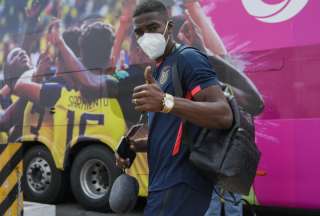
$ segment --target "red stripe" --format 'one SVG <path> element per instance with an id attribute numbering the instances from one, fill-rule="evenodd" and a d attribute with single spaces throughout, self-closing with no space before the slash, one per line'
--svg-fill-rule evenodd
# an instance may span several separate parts
<path id="1" fill-rule="evenodd" d="M 176 140 L 172 154 L 172 156 L 174 156 L 178 154 L 179 153 L 182 141 L 183 124 L 181 122 L 180 124 L 177 137 Z M 191 100 L 193 96 L 194 96 L 201 91 L 201 86 L 199 85 L 197 86 L 189 92 L 188 91 L 185 97 L 187 99 Z"/>
<path id="2" fill-rule="evenodd" d="M 193 97 L 194 96 L 201 91 L 201 86 L 199 85 L 197 86 L 193 89 L 191 91 L 191 96 Z"/>
<path id="3" fill-rule="evenodd" d="M 181 122 L 180 124 L 177 137 L 176 140 L 172 154 L 172 156 L 174 156 L 178 154 L 180 150 L 182 139 L 183 125 Z"/>
<path id="4" fill-rule="evenodd" d="M 174 156 L 178 154 L 180 150 L 182 141 L 183 126 L 182 122 L 179 127 L 179 128 L 176 140 L 172 154 L 172 156 Z M 187 92 L 186 96 L 185 97 L 186 99 L 190 99 L 191 100 L 193 96 L 200 92 L 201 90 L 201 89 L 200 85 L 196 86 L 191 92 Z"/>

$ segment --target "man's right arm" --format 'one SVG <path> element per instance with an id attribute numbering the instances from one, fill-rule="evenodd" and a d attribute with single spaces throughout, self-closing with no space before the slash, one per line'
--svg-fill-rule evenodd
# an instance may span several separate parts
<path id="1" fill-rule="evenodd" d="M 148 128 L 146 127 L 142 127 L 135 133 L 130 137 L 129 138 L 129 145 L 130 149 L 136 152 L 147 152 L 148 148 Z M 122 158 L 116 153 L 115 152 L 116 161 L 116 165 L 121 169 L 129 167 L 129 164 L 131 164 L 129 158 Z"/>
<path id="2" fill-rule="evenodd" d="M 135 140 L 130 140 L 130 147 L 133 151 L 138 152 L 147 152 L 148 148 L 148 137 L 143 137 L 145 138 L 133 139 Z"/>
<path id="3" fill-rule="evenodd" d="M 148 138 L 140 138 L 142 139 L 130 140 L 130 147 L 133 151 L 138 152 L 147 152 L 148 146 L 147 147 Z M 131 163 L 130 162 L 129 158 L 122 158 L 116 153 L 115 152 L 116 161 L 116 165 L 121 169 L 123 169 L 128 168 Z"/>

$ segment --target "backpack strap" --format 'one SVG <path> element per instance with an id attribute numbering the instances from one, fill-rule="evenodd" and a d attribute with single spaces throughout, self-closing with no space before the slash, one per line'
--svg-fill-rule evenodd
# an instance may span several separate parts
<path id="1" fill-rule="evenodd" d="M 189 133 L 187 132 L 188 130 L 188 125 L 186 120 L 182 118 L 181 123 L 179 129 L 177 138 L 172 154 L 175 155 L 179 152 L 180 147 L 182 140 L 183 140 L 190 150 L 191 151 L 192 151 L 193 145 L 193 140 Z M 175 96 L 179 97 L 184 98 L 183 89 L 182 87 L 181 74 L 178 69 L 178 58 L 176 58 L 173 64 L 172 73 L 172 78 L 174 87 L 175 95 Z M 178 54 L 182 52 L 183 50 L 188 49 L 195 49 L 195 48 L 182 45 L 180 46 L 184 46 L 178 51 Z M 204 128 L 201 132 L 201 137 L 202 137 L 207 133 L 207 129 Z"/>
<path id="2" fill-rule="evenodd" d="M 182 76 L 178 69 L 178 57 L 176 57 L 173 64 L 172 77 L 175 92 L 175 96 L 180 97 L 184 97 L 181 79 Z M 179 54 L 186 49 L 192 49 L 196 50 L 197 49 L 189 46 L 184 45 L 180 45 L 178 48 L 178 54 Z"/>
<path id="3" fill-rule="evenodd" d="M 178 70 L 178 58 L 176 58 L 173 64 L 172 73 L 172 78 L 175 94 L 175 96 L 183 98 L 184 97 L 183 92 L 183 90 L 181 82 L 180 74 Z M 183 119 L 182 119 L 180 124 L 176 140 L 172 153 L 173 156 L 177 155 L 179 153 L 182 140 L 183 130 L 183 128 L 185 124 L 185 120 Z M 181 52 L 181 51 L 182 50 L 178 51 Z M 184 49 L 183 47 L 182 49 Z"/>
<path id="4" fill-rule="evenodd" d="M 181 81 L 180 75 L 178 71 L 177 64 L 177 59 L 176 59 L 173 65 L 172 76 L 175 93 L 175 96 L 180 97 L 184 97 L 183 92 Z"/>

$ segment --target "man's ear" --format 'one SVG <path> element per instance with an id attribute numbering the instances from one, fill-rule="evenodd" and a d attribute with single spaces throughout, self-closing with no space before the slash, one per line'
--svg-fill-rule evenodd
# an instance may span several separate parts
<path id="1" fill-rule="evenodd" d="M 168 27 L 171 29 L 172 29 L 174 25 L 174 22 L 171 18 L 168 23 Z"/>
<path id="2" fill-rule="evenodd" d="M 171 34 L 172 34 L 173 30 L 174 23 L 172 19 L 171 18 L 168 22 L 168 33 Z"/>

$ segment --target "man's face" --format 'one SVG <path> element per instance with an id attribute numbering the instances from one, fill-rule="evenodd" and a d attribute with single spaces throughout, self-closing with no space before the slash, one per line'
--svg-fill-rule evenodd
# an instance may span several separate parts
<path id="1" fill-rule="evenodd" d="M 7 62 L 9 66 L 10 67 L 14 70 L 20 71 L 24 71 L 23 72 L 31 68 L 31 63 L 30 59 L 25 50 L 24 50 L 20 48 L 16 48 L 10 52 L 7 57 Z"/>
<path id="2" fill-rule="evenodd" d="M 24 72 L 31 69 L 32 68 L 30 59 L 26 52 L 23 49 L 19 48 L 13 48 L 15 49 L 11 50 L 7 56 L 6 60 L 4 78 L 5 76 L 5 81 L 11 88 L 14 87 L 14 86 L 16 82 Z"/>
<path id="3" fill-rule="evenodd" d="M 133 21 L 134 23 L 134 30 L 136 37 L 137 41 L 140 37 L 142 37 L 144 33 L 158 33 L 163 34 L 165 31 L 165 33 L 164 37 L 168 39 L 168 34 L 172 33 L 171 32 L 171 27 L 169 26 L 168 25 L 166 33 L 165 30 L 168 23 L 168 19 L 158 12 L 148 12 L 150 13 L 145 13 L 138 16 L 134 17 Z"/>

